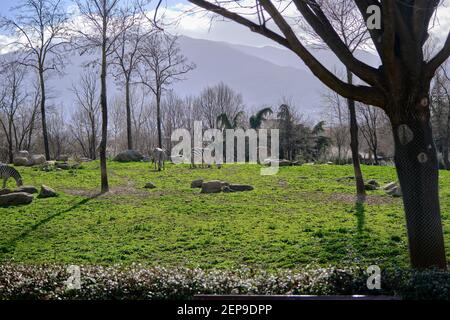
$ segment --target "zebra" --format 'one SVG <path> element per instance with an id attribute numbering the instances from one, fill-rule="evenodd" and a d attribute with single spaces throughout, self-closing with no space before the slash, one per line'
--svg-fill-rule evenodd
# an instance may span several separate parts
<path id="1" fill-rule="evenodd" d="M 19 187 L 23 186 L 22 178 L 19 172 L 14 168 L 7 165 L 1 164 L 0 165 L 0 178 L 3 179 L 3 190 L 4 188 L 5 190 L 8 179 L 12 177 L 16 182 L 17 187 Z"/>
<path id="2" fill-rule="evenodd" d="M 204 155 L 206 154 L 210 154 L 210 149 L 208 148 L 193 147 L 191 151 L 191 157 L 190 168 L 196 168 L 196 162 L 195 162 L 199 157 L 201 160 L 201 164 L 199 165 L 203 168 L 204 168 L 205 160 Z M 217 168 L 221 169 L 221 163 L 216 163 Z M 208 163 L 206 167 L 211 168 L 211 163 Z"/>
<path id="3" fill-rule="evenodd" d="M 152 161 L 153 161 L 155 166 L 155 170 L 161 171 L 161 169 L 164 169 L 165 153 L 163 149 L 159 148 L 155 148 L 152 152 Z"/>

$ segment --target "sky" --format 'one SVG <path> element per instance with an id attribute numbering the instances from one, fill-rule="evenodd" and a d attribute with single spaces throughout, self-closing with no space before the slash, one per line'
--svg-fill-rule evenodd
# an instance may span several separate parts
<path id="1" fill-rule="evenodd" d="M 188 15 L 185 12 L 193 7 L 193 5 L 184 0 L 165 0 L 165 15 L 172 21 L 177 22 L 176 26 L 173 26 L 170 31 L 177 34 L 182 35 L 209 40 L 224 41 L 237 44 L 242 44 L 254 46 L 264 46 L 268 45 L 277 46 L 274 42 L 252 32 L 246 28 L 235 23 L 216 20 L 212 24 L 209 17 L 197 9 L 195 13 Z M 450 29 L 450 0 L 444 0 L 445 6 L 438 11 L 438 26 L 432 30 L 436 34 L 442 39 L 447 35 Z M 17 5 L 18 0 L 0 0 L 0 13 L 7 16 L 11 6 Z M 0 44 L 5 41 L 1 34 L 0 35 Z M 70 4 L 71 0 L 65 0 Z"/>

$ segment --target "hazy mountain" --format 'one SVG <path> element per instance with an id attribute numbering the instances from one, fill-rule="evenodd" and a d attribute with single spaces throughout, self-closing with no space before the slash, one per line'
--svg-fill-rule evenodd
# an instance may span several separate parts
<path id="1" fill-rule="evenodd" d="M 180 44 L 181 50 L 188 60 L 196 64 L 196 68 L 186 75 L 186 80 L 174 84 L 173 88 L 179 96 L 190 95 L 197 95 L 203 88 L 223 82 L 242 94 L 248 108 L 255 108 L 263 105 L 276 106 L 284 96 L 294 101 L 298 110 L 303 113 L 316 118 L 321 111 L 321 95 L 326 89 L 294 54 L 287 50 L 274 47 L 264 47 L 260 48 L 184 37 L 180 37 Z M 74 96 L 71 90 L 73 84 L 78 82 L 84 64 L 90 60 L 94 60 L 95 56 L 80 56 L 72 53 L 68 58 L 63 76 L 52 76 L 49 83 L 54 106 L 64 105 L 68 112 L 73 106 Z M 337 58 L 329 51 L 321 50 L 316 52 L 317 57 L 326 65 L 332 69 L 337 69 L 341 68 Z M 372 65 L 378 64 L 376 58 L 368 53 L 362 52 L 357 55 Z M 120 94 L 120 87 L 110 81 L 108 94 L 110 98 Z"/>

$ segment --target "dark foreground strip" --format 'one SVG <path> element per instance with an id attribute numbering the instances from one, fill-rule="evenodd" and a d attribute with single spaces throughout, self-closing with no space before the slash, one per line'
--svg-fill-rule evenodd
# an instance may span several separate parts
<path id="1" fill-rule="evenodd" d="M 429 318 L 431 310 L 435 312 L 448 310 L 448 304 L 441 301 L 370 300 L 363 300 L 359 297 L 347 300 L 313 300 L 312 296 L 304 300 L 264 300 L 264 296 L 255 299 L 243 300 L 207 300 L 151 301 L 21 301 L 0 301 L 0 307 L 3 314 L 10 314 L 17 318 L 24 314 L 30 315 L 30 319 L 39 318 L 39 314 L 47 319 L 67 319 L 67 317 L 77 319 L 104 319 L 109 317 L 119 319 L 149 319 L 162 320 L 237 319 L 241 320 L 276 319 L 336 319 L 340 316 L 346 320 L 351 319 L 363 320 L 373 318 L 383 319 L 392 314 L 392 309 L 398 309 L 404 317 Z M 342 295 L 336 299 L 343 299 Z"/>
<path id="2" fill-rule="evenodd" d="M 356 300 L 361 301 L 382 301 L 401 300 L 401 297 L 396 296 L 376 295 L 368 296 L 370 295 L 330 295 L 326 296 L 310 295 L 269 295 L 265 296 L 261 295 L 195 295 L 194 300 L 206 301 L 227 300 L 225 301 L 254 300 L 260 300 L 269 301 L 267 300 L 284 301 L 286 300 L 291 301 L 352 301 Z"/>

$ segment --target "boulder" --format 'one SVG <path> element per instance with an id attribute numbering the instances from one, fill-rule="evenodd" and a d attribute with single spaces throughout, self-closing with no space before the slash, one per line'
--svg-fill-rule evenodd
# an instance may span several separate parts
<path id="1" fill-rule="evenodd" d="M 29 164 L 29 160 L 27 158 L 23 157 L 18 157 L 18 156 L 14 158 L 13 161 L 14 166 L 27 166 Z"/>
<path id="2" fill-rule="evenodd" d="M 149 182 L 145 184 L 144 188 L 149 189 L 153 189 L 157 187 L 151 182 Z"/>
<path id="3" fill-rule="evenodd" d="M 58 168 L 64 170 L 68 170 L 70 169 L 70 165 L 68 163 L 64 162 L 60 162 L 56 163 L 56 168 Z"/>
<path id="4" fill-rule="evenodd" d="M 18 151 L 16 155 L 18 157 L 27 158 L 28 160 L 29 156 L 29 152 L 25 150 L 20 150 L 22 151 Z"/>
<path id="5" fill-rule="evenodd" d="M 142 154 L 137 151 L 133 150 L 127 150 L 118 154 L 114 159 L 114 161 L 121 162 L 138 162 L 142 160 L 144 158 Z"/>
<path id="6" fill-rule="evenodd" d="M 231 184 L 227 186 L 225 186 L 223 187 L 223 191 L 226 192 L 237 192 L 250 191 L 254 189 L 253 186 L 249 185 L 237 184 Z"/>
<path id="7" fill-rule="evenodd" d="M 20 205 L 25 204 L 30 204 L 33 200 L 33 196 L 27 193 L 23 192 L 14 192 L 9 194 L 1 195 L 0 198 L 0 206 Z"/>
<path id="8" fill-rule="evenodd" d="M 203 183 L 203 179 L 196 179 L 198 180 L 193 180 L 191 183 L 191 188 L 201 188 Z"/>
<path id="9" fill-rule="evenodd" d="M 14 191 L 15 192 L 22 192 L 30 194 L 33 194 L 38 193 L 38 189 L 36 187 L 32 186 L 23 186 L 19 188 Z"/>
<path id="10" fill-rule="evenodd" d="M 380 187 L 379 183 L 374 179 L 372 179 L 368 181 L 367 184 L 372 185 L 378 187 L 376 188 Z"/>
<path id="11" fill-rule="evenodd" d="M 39 195 L 40 198 L 44 198 L 55 197 L 57 196 L 57 193 L 51 188 L 47 186 L 43 185 L 42 184 L 41 189 Z"/>
<path id="12" fill-rule="evenodd" d="M 201 193 L 217 193 L 221 192 L 223 187 L 227 185 L 223 182 L 218 180 L 211 180 L 213 181 L 203 182 L 202 185 Z"/>
<path id="13" fill-rule="evenodd" d="M 365 184 L 364 188 L 366 189 L 364 190 L 370 191 L 377 190 L 377 187 L 374 185 L 370 184 L 366 183 L 368 184 Z"/>
<path id="14" fill-rule="evenodd" d="M 383 186 L 383 190 L 387 191 L 397 186 L 397 183 L 395 182 L 391 182 Z"/>
<path id="15" fill-rule="evenodd" d="M 6 189 L 8 188 L 4 189 L 0 189 L 0 196 L 3 195 L 9 194 L 15 192 L 10 189 Z"/>
<path id="16" fill-rule="evenodd" d="M 64 154 L 60 155 L 55 159 L 58 161 L 65 162 L 69 161 L 69 156 Z"/>
<path id="17" fill-rule="evenodd" d="M 31 157 L 31 161 L 32 165 L 42 165 L 42 164 L 46 163 L 46 159 L 44 155 L 40 154 L 38 155 L 34 155 Z"/>
<path id="18" fill-rule="evenodd" d="M 402 193 L 401 188 L 400 186 L 396 186 L 386 191 L 387 194 L 393 197 L 402 197 Z"/>

